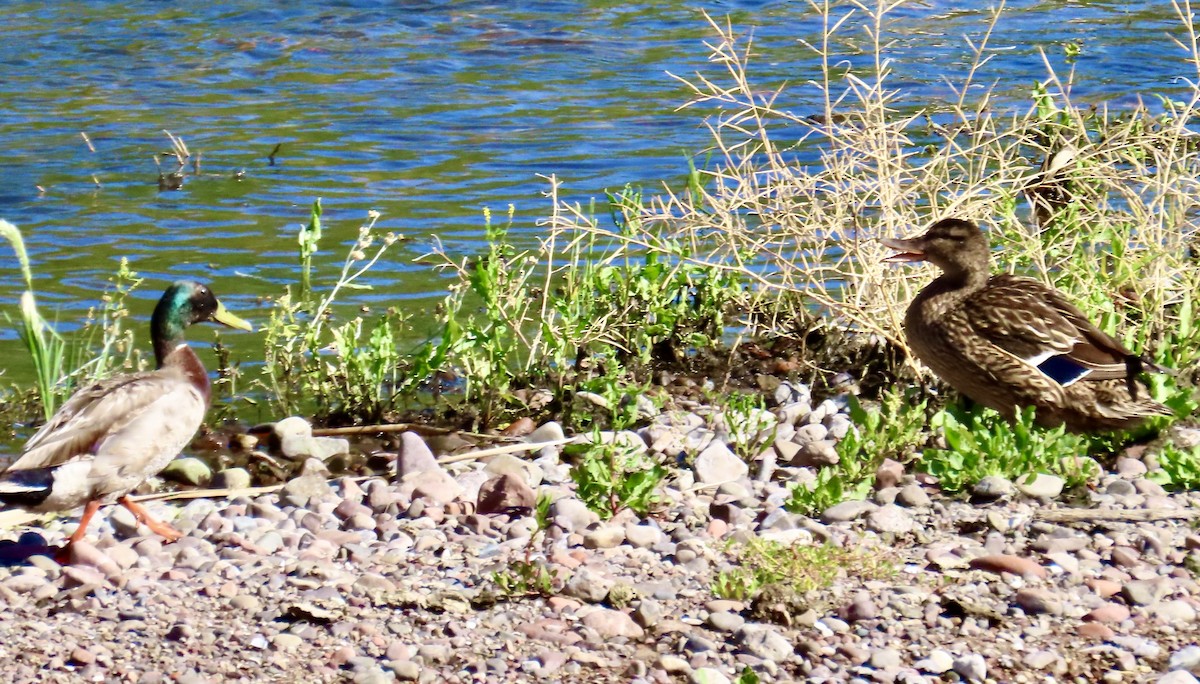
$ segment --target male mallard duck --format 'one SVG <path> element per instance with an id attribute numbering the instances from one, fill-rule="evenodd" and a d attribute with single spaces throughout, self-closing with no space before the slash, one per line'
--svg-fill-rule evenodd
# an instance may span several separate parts
<path id="1" fill-rule="evenodd" d="M 164 468 L 195 435 L 207 411 L 210 389 L 207 371 L 183 338 L 184 328 L 194 323 L 210 320 L 249 331 L 252 325 L 227 311 L 208 287 L 192 281 L 178 281 L 165 290 L 150 320 L 157 370 L 114 376 L 76 392 L 24 446 L 22 456 L 0 475 L 0 502 L 40 512 L 68 510 L 86 504 L 82 518 L 64 550 L 83 537 L 88 524 L 100 505 L 117 501 L 130 510 L 139 521 L 169 541 L 176 541 L 182 534 L 166 524 L 153 519 L 143 507 L 126 497 L 129 491 Z"/>
<path id="2" fill-rule="evenodd" d="M 903 321 L 908 344 L 917 357 L 943 380 L 968 397 L 1012 419 L 1018 406 L 1036 406 L 1038 424 L 1049 427 L 1063 425 L 1075 432 L 1132 428 L 1151 416 L 1171 414 L 1166 407 L 1138 394 L 1137 378 L 1146 366 L 1158 370 L 1091 323 L 1063 294 L 1031 278 L 989 274 L 990 250 L 987 238 L 973 222 L 947 218 L 934 224 L 926 234 L 912 239 L 881 239 L 882 244 L 899 252 L 885 260 L 893 262 L 929 261 L 938 266 L 943 273 L 914 298 Z"/>

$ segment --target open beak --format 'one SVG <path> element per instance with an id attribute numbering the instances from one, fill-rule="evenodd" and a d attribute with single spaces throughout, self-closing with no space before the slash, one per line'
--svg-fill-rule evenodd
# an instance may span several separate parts
<path id="1" fill-rule="evenodd" d="M 898 252 L 883 259 L 882 262 L 893 263 L 915 262 L 925 260 L 925 255 L 920 238 L 906 239 L 880 238 L 880 242 L 885 246 Z"/>
<path id="2" fill-rule="evenodd" d="M 219 302 L 218 302 L 216 311 L 212 314 L 212 319 L 227 326 L 251 332 L 253 332 L 253 327 L 250 323 L 231 313 Z"/>

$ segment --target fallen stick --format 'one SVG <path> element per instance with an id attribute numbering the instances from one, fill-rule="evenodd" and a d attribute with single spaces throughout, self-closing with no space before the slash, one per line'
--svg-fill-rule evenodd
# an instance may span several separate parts
<path id="1" fill-rule="evenodd" d="M 507 444 L 489 448 L 451 456 L 445 456 L 437 459 L 438 464 L 447 464 L 478 459 L 496 455 L 526 451 L 534 451 L 551 446 L 556 446 L 574 441 L 572 437 L 542 442 Z"/>
<path id="2" fill-rule="evenodd" d="M 1050 522 L 1149 522 L 1172 519 L 1200 519 L 1200 509 L 1052 509 L 1035 512 L 1035 519 Z"/>
<path id="3" fill-rule="evenodd" d="M 425 434 L 439 435 L 452 434 L 461 434 L 476 437 L 491 439 L 503 438 L 502 436 L 481 434 L 457 429 L 439 427 L 413 423 L 396 423 L 394 424 L 383 424 L 326 428 L 315 428 L 311 431 L 313 436 L 336 436 L 401 432 L 410 431 Z"/>

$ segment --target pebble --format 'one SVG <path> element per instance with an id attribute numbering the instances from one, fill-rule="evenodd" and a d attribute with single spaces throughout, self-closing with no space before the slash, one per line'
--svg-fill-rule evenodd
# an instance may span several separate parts
<path id="1" fill-rule="evenodd" d="M 780 663 L 788 659 L 793 653 L 793 648 L 791 642 L 774 628 L 768 625 L 748 623 L 739 630 L 736 636 L 743 649 L 748 653 L 763 660 Z"/>
<path id="2" fill-rule="evenodd" d="M 1022 557 L 1004 554 L 994 554 L 978 557 L 970 561 L 969 566 L 974 569 L 999 573 L 1003 572 L 1040 578 L 1045 578 L 1047 573 L 1046 569 L 1030 559 Z"/>
<path id="3" fill-rule="evenodd" d="M 616 547 L 622 544 L 625 540 L 625 531 L 624 527 L 611 524 L 601 525 L 584 533 L 583 537 L 584 547 L 590 549 L 607 549 Z"/>
<path id="4" fill-rule="evenodd" d="M 1041 473 L 1019 479 L 1015 484 L 1016 488 L 1027 497 L 1042 499 L 1052 499 L 1058 497 L 1065 487 L 1065 479 L 1052 475 Z"/>
<path id="5" fill-rule="evenodd" d="M 697 456 L 693 468 L 699 482 L 706 484 L 717 484 L 734 481 L 747 476 L 749 472 L 747 464 L 723 443 L 713 442 Z"/>
<path id="6" fill-rule="evenodd" d="M 906 534 L 912 531 L 916 526 L 914 519 L 908 511 L 894 504 L 889 504 L 870 511 L 867 516 L 867 528 L 873 531 L 881 533 Z"/>
<path id="7" fill-rule="evenodd" d="M 1038 502 L 1011 496 L 966 502 L 942 495 L 927 476 L 885 463 L 874 501 L 849 501 L 824 511 L 820 522 L 786 511 L 790 485 L 810 481 L 814 473 L 791 466 L 785 449 L 829 441 L 849 427 L 842 402 L 824 402 L 811 411 L 807 393 L 802 403 L 774 411 L 799 426 L 776 434 L 773 472 L 753 481 L 731 464 L 732 479 L 706 483 L 687 463 L 703 450 L 729 449 L 701 414 L 679 410 L 651 418 L 639 432 L 609 432 L 602 439 L 639 441 L 651 458 L 672 468 L 652 515 L 641 518 L 627 510 L 602 523 L 575 495 L 575 483 L 551 480 L 550 472 L 571 460 L 552 446 L 524 458 L 492 459 L 505 471 L 492 478 L 477 461 L 440 465 L 418 434 L 398 437 L 403 449 L 385 463 L 406 476 L 328 482 L 324 464 L 304 460 L 302 474 L 276 492 L 184 502 L 154 502 L 152 511 L 188 533 L 169 545 L 111 506 L 73 552 L 82 562 L 62 568 L 44 555 L 0 570 L 0 599 L 7 605 L 0 638 L 16 654 L 14 680 L 35 681 L 41 673 L 69 671 L 79 679 L 143 680 L 218 681 L 265 668 L 296 681 L 534 681 L 599 677 L 642 683 L 736 680 L 747 666 L 763 681 L 859 682 L 1002 681 L 1087 680 L 1092 670 L 1073 671 L 1075 655 L 1084 648 L 1124 678 L 1171 666 L 1177 678 L 1200 665 L 1192 634 L 1200 588 L 1186 568 L 1200 549 L 1200 535 L 1180 521 L 1112 522 L 1093 530 L 1038 519 Z M 890 563 L 890 571 L 873 577 L 870 563 L 857 562 L 814 594 L 768 602 L 716 598 L 711 587 L 715 573 L 738 568 L 732 551 L 760 539 L 798 550 L 826 543 Z M 1157 505 L 1163 496 L 1178 510 L 1195 506 L 1195 493 L 1162 493 L 1132 466 L 1128 476 L 1102 475 L 1089 503 L 1097 508 Z M 123 633 L 161 635 L 167 646 L 145 649 L 136 673 L 114 645 Z M 552 500 L 549 528 L 541 530 L 529 510 L 529 473 L 543 472 L 537 489 Z M 74 528 L 71 520 L 50 522 L 33 544 L 56 545 Z M 429 490 L 448 480 L 461 492 L 446 502 Z M 502 596 L 494 577 L 517 579 L 511 597 Z M 1133 498 L 1115 498 L 1116 483 L 1127 484 Z M 661 443 L 674 457 L 645 446 Z M 44 639 L 46 625 L 62 638 Z"/>
<path id="8" fill-rule="evenodd" d="M 629 615 L 621 611 L 601 608 L 588 613 L 583 617 L 582 622 L 585 626 L 595 630 L 602 638 L 625 637 L 633 639 L 641 639 L 645 631 Z"/>
<path id="9" fill-rule="evenodd" d="M 939 649 L 933 649 L 926 658 L 919 660 L 914 663 L 914 667 L 921 671 L 939 675 L 949 671 L 953 668 L 954 662 L 954 658 L 949 652 Z"/>
<path id="10" fill-rule="evenodd" d="M 1180 670 L 1193 671 L 1200 670 L 1200 646 L 1193 644 L 1184 647 L 1174 652 L 1168 657 L 1168 670 Z"/>
<path id="11" fill-rule="evenodd" d="M 181 457 L 173 460 L 161 471 L 160 477 L 193 486 L 207 486 L 212 479 L 212 471 L 206 462 L 201 459 L 193 457 Z"/>
<path id="12" fill-rule="evenodd" d="M 826 523 L 847 522 L 854 520 L 878 508 L 875 504 L 868 501 L 858 500 L 848 500 L 834 505 L 822 512 L 821 521 Z"/>
<path id="13" fill-rule="evenodd" d="M 718 669 L 710 667 L 701 667 L 694 670 L 689 676 L 689 680 L 690 684 L 730 684 L 730 679 Z"/>
<path id="14" fill-rule="evenodd" d="M 1179 670 L 1175 670 L 1167 673 L 1155 680 L 1156 684 L 1197 684 L 1198 680 L 1191 674 L 1185 671 Z"/>
<path id="15" fill-rule="evenodd" d="M 983 478 L 972 487 L 972 492 L 975 496 L 985 500 L 995 500 L 1013 495 L 1016 491 L 1011 481 L 1003 477 L 995 475 L 991 475 Z"/>
<path id="16" fill-rule="evenodd" d="M 953 670 L 962 677 L 969 682 L 981 682 L 985 681 L 987 673 L 987 667 L 986 662 L 982 655 L 976 654 L 969 654 L 954 659 L 953 664 Z"/>
<path id="17" fill-rule="evenodd" d="M 932 505 L 932 499 L 921 485 L 914 483 L 901 487 L 896 497 L 897 504 L 911 508 L 926 508 Z"/>

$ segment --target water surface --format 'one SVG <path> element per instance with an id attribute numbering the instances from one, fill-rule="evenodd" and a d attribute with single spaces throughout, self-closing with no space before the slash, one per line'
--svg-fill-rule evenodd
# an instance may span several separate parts
<path id="1" fill-rule="evenodd" d="M 346 1 L 321 3 L 244 1 L 201 3 L 132 2 L 6 3 L 0 49 L 0 215 L 23 228 L 35 265 L 40 302 L 65 330 L 78 324 L 123 256 L 146 278 L 133 309 L 143 321 L 167 282 L 184 275 L 210 281 L 227 305 L 254 320 L 266 314 L 257 299 L 296 281 L 295 234 L 314 198 L 323 197 L 328 231 L 316 277 L 335 279 L 343 252 L 369 208 L 384 214 L 378 226 L 408 236 L 371 275 L 372 292 L 357 293 L 348 303 L 398 304 L 422 315 L 445 291 L 444 277 L 414 260 L 438 238 L 457 256 L 481 249 L 482 208 L 516 206 L 516 239 L 531 242 L 540 234 L 535 222 L 550 211 L 541 174 L 560 177 L 568 197 L 584 201 L 629 183 L 652 190 L 664 183 L 680 188 L 688 158 L 709 145 L 700 110 L 676 111 L 688 91 L 667 73 L 720 75 L 703 43 L 714 36 L 694 3 L 574 1 L 531 3 Z M 1182 34 L 1169 3 L 1012 1 L 992 36 L 993 60 L 977 77 L 1015 107 L 1026 108 L 1029 86 L 1046 75 L 1040 49 L 1065 73 L 1061 43 L 1081 42 L 1074 99 L 1126 108 L 1142 93 L 1180 93 L 1197 73 L 1167 36 Z M 886 22 L 893 87 L 903 89 L 902 106 L 912 108 L 954 96 L 946 80 L 960 82 L 972 57 L 965 35 L 977 42 L 988 24 L 988 10 L 965 10 L 946 0 L 931 0 L 900 7 Z M 754 33 L 754 81 L 766 92 L 785 82 L 794 84 L 779 103 L 797 112 L 816 111 L 818 63 L 801 41 L 819 41 L 821 19 L 806 3 L 728 0 L 704 6 L 713 15 Z M 163 128 L 180 136 L 201 158 L 201 173 L 176 191 L 159 192 L 154 157 L 170 148 Z M 0 309 L 11 313 L 22 286 L 11 252 L 0 246 Z M 844 28 L 846 65 L 863 66 L 869 41 L 859 12 Z M 0 331 L 8 378 L 25 383 L 30 376 L 10 327 Z M 251 362 L 259 352 L 256 339 L 229 336 Z M 86 132 L 96 148 L 91 152 L 79 133 Z M 280 144 L 274 166 L 266 157 Z"/>

